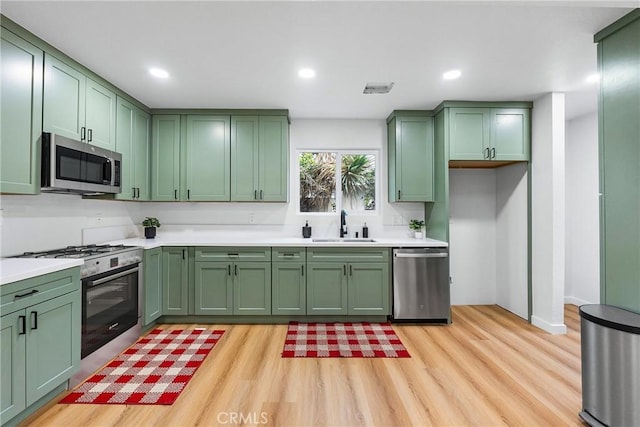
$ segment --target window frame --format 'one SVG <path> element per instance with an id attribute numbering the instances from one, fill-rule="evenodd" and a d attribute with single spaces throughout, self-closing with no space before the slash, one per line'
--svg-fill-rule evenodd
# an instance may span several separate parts
<path id="1" fill-rule="evenodd" d="M 372 149 L 331 149 L 328 148 L 324 149 L 297 149 L 295 154 L 296 166 L 297 187 L 296 198 L 297 203 L 296 212 L 298 215 L 327 216 L 339 215 L 342 209 L 348 213 L 360 216 L 380 216 L 381 212 L 380 205 L 380 161 L 381 157 L 380 150 Z M 317 153 L 335 153 L 336 157 L 336 173 L 335 177 L 336 187 L 336 212 L 302 212 L 300 209 L 300 158 L 301 154 L 306 152 Z M 352 210 L 343 207 L 342 192 L 341 178 L 342 174 L 342 157 L 345 155 L 370 155 L 374 156 L 375 164 L 375 171 L 374 175 L 375 181 L 375 208 L 372 210 Z"/>

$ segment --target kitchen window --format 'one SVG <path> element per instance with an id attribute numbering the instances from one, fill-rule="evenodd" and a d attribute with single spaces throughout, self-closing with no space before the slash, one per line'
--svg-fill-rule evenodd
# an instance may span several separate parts
<path id="1" fill-rule="evenodd" d="M 343 209 L 352 212 L 376 212 L 377 182 L 377 153 L 370 151 L 349 151 L 333 150 L 331 151 L 303 151 L 298 154 L 300 187 L 299 200 L 299 212 L 304 213 L 335 213 Z"/>

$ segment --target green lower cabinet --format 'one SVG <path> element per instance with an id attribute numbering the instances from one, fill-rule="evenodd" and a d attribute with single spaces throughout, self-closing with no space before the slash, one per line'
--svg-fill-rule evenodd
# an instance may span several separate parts
<path id="1" fill-rule="evenodd" d="M 233 278 L 232 273 L 233 263 L 227 262 L 204 261 L 195 263 L 195 278 L 194 282 L 195 296 L 195 314 L 206 315 L 233 315 Z"/>
<path id="2" fill-rule="evenodd" d="M 236 262 L 234 265 L 234 287 L 233 291 L 234 315 L 267 315 L 271 314 L 271 263 L 265 262 Z"/>
<path id="3" fill-rule="evenodd" d="M 20 413 L 26 408 L 26 336 L 22 330 L 22 320 L 25 314 L 23 310 L 0 317 L 0 373 L 1 377 L 0 386 L 0 425 L 4 423 Z"/>
<path id="4" fill-rule="evenodd" d="M 0 423 L 3 424 L 15 416 L 66 381 L 77 371 L 80 362 L 81 292 L 77 290 L 58 297 L 47 300 L 7 315 L 0 317 L 1 342 L 0 355 L 2 401 L 0 408 Z"/>
<path id="5" fill-rule="evenodd" d="M 184 247 L 164 247 L 162 253 L 162 299 L 163 301 L 162 314 L 167 315 L 188 315 L 188 292 L 189 288 L 188 261 L 188 248 Z"/>
<path id="6" fill-rule="evenodd" d="M 274 262 L 272 266 L 272 314 L 291 315 L 306 315 L 306 285 L 305 264 L 301 262 Z"/>
<path id="7" fill-rule="evenodd" d="M 386 315 L 390 314 L 390 288 L 389 267 L 389 263 L 350 263 L 348 266 L 349 272 L 348 295 L 348 315 Z"/>
<path id="8" fill-rule="evenodd" d="M 271 262 L 230 262 L 204 261 L 195 263 L 195 314 L 230 315 L 271 315 Z"/>
<path id="9" fill-rule="evenodd" d="M 162 278 L 163 272 L 162 265 L 162 248 L 157 248 L 144 251 L 144 305 L 143 324 L 148 325 L 160 317 L 162 314 L 163 301 L 162 300 Z"/>
<path id="10" fill-rule="evenodd" d="M 307 262 L 307 268 L 308 272 L 307 279 L 307 315 L 344 315 L 348 314 L 347 298 L 347 265 L 344 263 L 322 262 Z"/>

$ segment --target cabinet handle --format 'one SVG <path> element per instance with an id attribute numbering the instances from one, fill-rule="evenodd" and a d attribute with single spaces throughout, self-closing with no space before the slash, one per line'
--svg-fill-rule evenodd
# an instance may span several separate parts
<path id="1" fill-rule="evenodd" d="M 136 198 L 138 198 L 139 200 L 140 196 L 140 188 L 136 188 L 136 194 L 137 192 Z"/>
<path id="2" fill-rule="evenodd" d="M 21 330 L 19 330 L 18 335 L 25 335 L 26 333 L 26 316 L 22 315 L 20 316 L 19 317 L 19 326 L 21 326 Z"/>
<path id="3" fill-rule="evenodd" d="M 81 127 L 80 134 L 80 140 L 83 141 L 86 139 L 86 129 L 85 127 Z"/>
<path id="4" fill-rule="evenodd" d="M 402 199 L 401 198 L 401 190 L 398 190 L 398 200 Z"/>
<path id="5" fill-rule="evenodd" d="M 134 187 L 132 187 L 132 198 L 134 198 L 135 200 L 136 196 L 136 188 Z"/>
<path id="6" fill-rule="evenodd" d="M 349 275 L 352 276 L 353 276 L 352 265 L 350 265 L 349 268 Z"/>
<path id="7" fill-rule="evenodd" d="M 38 328 L 38 315 L 37 311 L 32 311 L 31 314 L 31 329 L 33 330 L 37 330 Z"/>
<path id="8" fill-rule="evenodd" d="M 238 264 L 234 265 L 234 275 L 237 276 L 238 274 L 238 269 L 237 265 Z"/>
<path id="9" fill-rule="evenodd" d="M 490 159 L 490 149 L 488 148 L 486 148 L 482 151 L 484 151 L 484 158 L 486 159 Z"/>
<path id="10" fill-rule="evenodd" d="M 263 190 L 260 190 L 260 200 L 263 200 Z"/>
<path id="11" fill-rule="evenodd" d="M 188 189 L 187 192 L 187 199 L 190 199 L 190 189 Z"/>
<path id="12" fill-rule="evenodd" d="M 228 275 L 231 276 L 231 266 L 229 263 L 228 268 Z"/>
<path id="13" fill-rule="evenodd" d="M 343 265 L 343 273 L 346 277 L 347 272 L 346 271 L 346 265 Z"/>
<path id="14" fill-rule="evenodd" d="M 302 265 L 301 268 L 301 275 L 304 276 L 304 265 Z"/>
<path id="15" fill-rule="evenodd" d="M 88 129 L 87 132 L 88 138 L 88 142 L 92 142 L 92 129 Z"/>
<path id="16" fill-rule="evenodd" d="M 257 190 L 254 190 L 254 200 L 257 200 Z"/>
<path id="17" fill-rule="evenodd" d="M 34 289 L 29 292 L 24 294 L 18 294 L 14 296 L 14 299 L 22 298 L 33 295 L 34 294 L 38 293 L 38 290 Z"/>
<path id="18" fill-rule="evenodd" d="M 185 260 L 185 249 L 182 249 L 182 259 Z"/>
<path id="19" fill-rule="evenodd" d="M 492 148 L 491 151 L 491 158 L 494 159 L 495 159 L 496 155 L 496 151 L 495 148 Z"/>
<path id="20" fill-rule="evenodd" d="M 177 191 L 177 189 L 174 189 L 174 199 L 177 200 L 178 200 Z"/>

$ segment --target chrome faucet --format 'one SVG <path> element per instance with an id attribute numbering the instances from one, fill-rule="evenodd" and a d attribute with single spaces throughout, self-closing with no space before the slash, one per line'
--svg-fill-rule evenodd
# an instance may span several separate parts
<path id="1" fill-rule="evenodd" d="M 345 210 L 341 210 L 341 217 L 340 224 L 341 222 L 340 229 L 340 238 L 342 238 L 348 235 L 348 230 L 347 226 L 346 219 L 347 214 Z"/>

